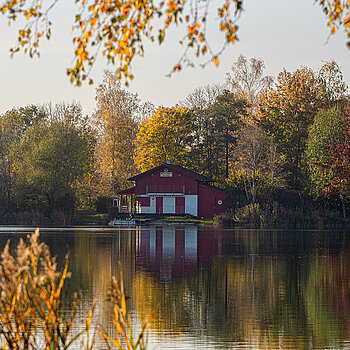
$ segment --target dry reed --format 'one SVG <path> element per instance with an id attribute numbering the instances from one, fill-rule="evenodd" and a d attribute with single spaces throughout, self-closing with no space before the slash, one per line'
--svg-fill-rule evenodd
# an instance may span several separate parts
<path id="1" fill-rule="evenodd" d="M 119 283 L 114 276 L 112 282 L 108 297 L 113 307 L 113 323 L 115 327 L 116 335 L 115 339 L 100 329 L 92 329 L 91 325 L 96 303 L 95 300 L 85 319 L 85 327 L 80 331 L 74 331 L 73 326 L 79 303 L 79 292 L 74 292 L 72 300 L 72 305 L 68 313 L 63 307 L 63 287 L 66 280 L 71 277 L 68 268 L 69 255 L 67 254 L 61 271 L 57 271 L 57 263 L 56 258 L 51 256 L 49 248 L 45 243 L 39 241 L 39 229 L 33 234 L 27 236 L 27 241 L 20 239 L 13 256 L 10 251 L 10 240 L 6 245 L 1 254 L 0 271 L 0 345 L 2 349 L 27 350 L 43 349 L 48 350 L 61 350 L 70 348 L 77 340 L 81 338 L 80 349 L 91 350 L 96 346 L 96 332 L 106 341 L 107 349 L 145 349 L 144 338 L 148 322 L 144 324 L 138 336 L 134 338 L 130 316 L 126 307 L 126 300 L 122 275 Z"/>

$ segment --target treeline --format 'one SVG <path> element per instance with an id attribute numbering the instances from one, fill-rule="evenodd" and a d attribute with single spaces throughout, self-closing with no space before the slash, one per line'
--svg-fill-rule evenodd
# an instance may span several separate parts
<path id="1" fill-rule="evenodd" d="M 1 166 L 0 173 L 1 223 L 39 223 L 48 220 L 61 223 L 74 220 L 75 209 L 97 209 L 104 212 L 117 191 L 130 186 L 126 179 L 140 171 L 144 171 L 168 160 L 214 178 L 219 186 L 228 190 L 228 212 L 216 221 L 253 226 L 310 226 L 343 225 L 346 221 L 350 195 L 350 101 L 340 67 L 333 61 L 327 62 L 316 72 L 307 67 L 302 67 L 294 72 L 281 71 L 276 80 L 264 75 L 264 61 L 241 56 L 233 65 L 222 86 L 216 85 L 197 88 L 176 106 L 155 108 L 151 103 L 142 103 L 136 95 L 125 90 L 112 73 L 106 71 L 104 79 L 96 90 L 96 111 L 89 117 L 83 115 L 79 103 L 50 106 L 32 106 L 9 111 L 0 117 Z"/>
<path id="2" fill-rule="evenodd" d="M 146 170 L 169 159 L 206 175 L 212 176 L 228 193 L 229 211 L 217 219 L 218 222 L 234 223 L 250 226 L 297 226 L 341 226 L 346 223 L 350 194 L 350 101 L 340 67 L 333 61 L 327 62 L 316 72 L 307 67 L 302 67 L 294 72 L 281 71 L 274 83 L 272 78 L 264 75 L 264 64 L 262 60 L 254 59 L 248 60 L 242 55 L 233 65 L 225 85 L 198 88 L 177 106 L 170 108 L 159 108 L 152 117 L 143 121 L 136 139 L 136 152 L 135 161 L 140 170 Z"/>
<path id="3" fill-rule="evenodd" d="M 140 121 L 150 115 L 154 108 L 151 103 L 142 103 L 137 96 L 123 89 L 112 74 L 106 72 L 103 82 L 96 88 L 96 111 L 90 116 L 83 116 L 81 105 L 75 102 L 69 104 L 61 103 L 56 105 L 30 106 L 12 109 L 0 116 L 0 224 L 65 224 L 77 222 L 77 210 L 96 210 L 105 214 L 112 203 L 113 194 L 129 185 L 126 179 L 136 173 L 133 159 L 135 148 L 135 140 Z"/>

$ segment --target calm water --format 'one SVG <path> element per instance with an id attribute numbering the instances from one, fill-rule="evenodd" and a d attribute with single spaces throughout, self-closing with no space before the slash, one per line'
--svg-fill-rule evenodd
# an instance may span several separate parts
<path id="1" fill-rule="evenodd" d="M 106 294 L 112 275 L 118 274 L 120 261 L 123 270 L 129 309 L 136 327 L 140 321 L 154 317 L 148 333 L 148 349 L 350 349 L 350 232 L 340 231 L 273 231 L 251 230 L 218 230 L 198 228 L 192 225 L 184 226 L 167 225 L 136 229 L 72 229 L 63 231 L 59 229 L 41 229 L 41 239 L 49 245 L 52 252 L 62 259 L 68 246 L 71 252 L 72 289 L 78 288 L 83 290 L 83 299 L 78 319 L 82 319 L 94 300 L 98 300 L 94 321 L 112 327 Z M 25 229 L 1 228 L 0 247 L 4 246 L 8 238 L 15 241 L 24 234 Z M 99 343 L 98 350 L 104 346 Z"/>

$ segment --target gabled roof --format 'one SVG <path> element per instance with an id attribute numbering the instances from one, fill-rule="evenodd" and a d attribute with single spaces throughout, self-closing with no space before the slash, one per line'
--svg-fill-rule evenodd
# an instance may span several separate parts
<path id="1" fill-rule="evenodd" d="M 166 168 L 176 170 L 186 174 L 195 178 L 200 181 L 205 182 L 213 182 L 214 180 L 206 176 L 202 175 L 190 170 L 178 165 L 165 163 L 149 170 L 129 178 L 128 180 L 133 181 L 139 178 L 149 174 L 162 168 Z"/>

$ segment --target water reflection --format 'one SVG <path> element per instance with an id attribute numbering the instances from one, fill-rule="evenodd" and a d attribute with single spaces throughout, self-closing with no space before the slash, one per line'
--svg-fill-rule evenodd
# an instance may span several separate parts
<path id="1" fill-rule="evenodd" d="M 208 348 L 303 349 L 348 348 L 350 339 L 350 255 L 349 232 L 327 231 L 306 231 L 211 230 L 200 229 L 193 225 L 185 226 L 166 225 L 149 227 L 135 230 L 129 229 L 106 231 L 66 231 L 56 232 L 42 230 L 41 237 L 56 255 L 63 257 L 67 247 L 71 250 L 72 289 L 78 288 L 84 291 L 82 312 L 91 306 L 93 298 L 97 299 L 96 321 L 110 326 L 111 317 L 106 299 L 106 292 L 113 274 L 118 274 L 118 260 L 123 268 L 127 294 L 131 297 L 128 302 L 135 321 L 154 317 L 149 340 L 150 348 Z M 3 247 L 8 238 L 17 239 L 21 234 L 8 231 L 0 235 L 0 243 Z"/>
<path id="2" fill-rule="evenodd" d="M 200 265 L 210 260 L 214 256 L 221 255 L 222 247 L 222 235 L 219 233 L 218 235 L 208 234 L 204 231 L 198 231 L 198 227 L 189 225 L 184 227 L 164 226 L 155 226 L 148 229 L 142 229 L 137 232 L 136 251 L 136 262 L 138 270 L 144 270 L 159 278 L 160 280 L 169 282 L 173 279 L 185 276 L 192 272 L 195 273 Z"/>

